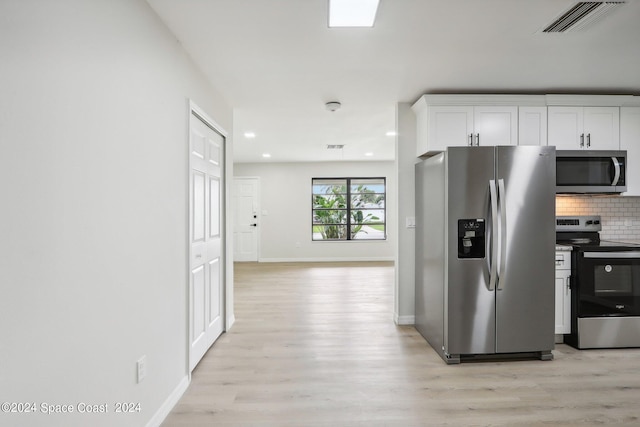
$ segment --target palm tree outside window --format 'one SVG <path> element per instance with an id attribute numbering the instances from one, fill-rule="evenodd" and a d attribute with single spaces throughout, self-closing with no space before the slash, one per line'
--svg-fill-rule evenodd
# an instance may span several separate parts
<path id="1" fill-rule="evenodd" d="M 312 241 L 386 240 L 386 211 L 385 207 L 386 191 L 386 178 L 312 178 Z"/>

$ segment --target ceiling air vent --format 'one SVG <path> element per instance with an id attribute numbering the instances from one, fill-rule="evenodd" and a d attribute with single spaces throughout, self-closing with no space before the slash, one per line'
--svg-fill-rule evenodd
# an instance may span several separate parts
<path id="1" fill-rule="evenodd" d="M 587 26 L 592 24 L 604 16 L 625 3 L 624 1 L 598 1 L 596 2 L 578 2 L 568 10 L 562 14 L 553 22 L 544 28 L 541 33 L 560 33 L 583 30 Z"/>
<path id="2" fill-rule="evenodd" d="M 345 145 L 344 144 L 340 145 L 333 145 L 329 144 L 331 145 L 327 145 L 327 149 L 343 149 Z"/>

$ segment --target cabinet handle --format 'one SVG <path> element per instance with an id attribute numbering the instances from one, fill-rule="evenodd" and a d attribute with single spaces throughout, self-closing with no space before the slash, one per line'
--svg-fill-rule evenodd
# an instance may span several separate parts
<path id="1" fill-rule="evenodd" d="M 580 147 L 583 148 L 584 148 L 584 133 L 580 135 Z"/>
<path id="2" fill-rule="evenodd" d="M 590 134 L 591 133 L 587 134 L 587 146 L 589 149 L 590 145 Z"/>
<path id="3" fill-rule="evenodd" d="M 571 287 L 570 284 L 570 276 L 566 278 L 566 294 L 568 295 L 570 292 Z"/>
<path id="4" fill-rule="evenodd" d="M 477 133 L 476 136 L 476 146 L 479 146 L 479 133 Z"/>
<path id="5" fill-rule="evenodd" d="M 473 134 L 471 134 L 473 133 L 469 134 L 469 146 L 473 146 Z"/>

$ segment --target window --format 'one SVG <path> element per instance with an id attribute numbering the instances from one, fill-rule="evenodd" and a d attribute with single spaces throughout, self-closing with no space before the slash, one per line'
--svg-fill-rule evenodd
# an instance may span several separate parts
<path id="1" fill-rule="evenodd" d="M 385 209 L 386 189 L 386 183 L 385 178 L 312 178 L 312 240 L 316 241 L 329 240 L 386 240 L 386 213 Z"/>

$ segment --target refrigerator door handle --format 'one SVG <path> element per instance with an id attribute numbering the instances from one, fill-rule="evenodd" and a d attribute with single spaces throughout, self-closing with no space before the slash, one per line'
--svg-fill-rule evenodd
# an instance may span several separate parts
<path id="1" fill-rule="evenodd" d="M 504 277 L 506 265 L 506 193 L 503 179 L 498 179 L 498 195 L 500 206 L 500 251 L 498 281 L 498 290 L 504 289 Z"/>
<path id="2" fill-rule="evenodd" d="M 489 291 L 494 291 L 496 287 L 497 277 L 498 238 L 498 198 L 495 180 L 490 180 L 489 183 L 490 196 L 491 214 L 491 253 L 489 258 L 490 262 L 490 266 Z"/>

